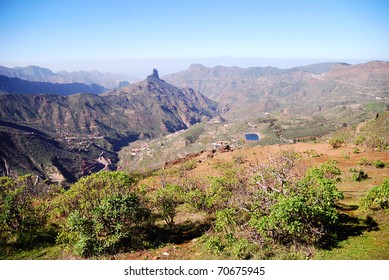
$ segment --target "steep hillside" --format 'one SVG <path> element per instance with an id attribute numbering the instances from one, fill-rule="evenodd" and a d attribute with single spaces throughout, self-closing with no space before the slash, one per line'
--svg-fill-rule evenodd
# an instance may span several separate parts
<path id="1" fill-rule="evenodd" d="M 96 70 L 92 71 L 78 71 L 72 72 L 62 71 L 55 73 L 49 69 L 31 65 L 26 67 L 19 67 L 9 68 L 0 66 L 0 75 L 2 75 L 11 78 L 17 78 L 29 81 L 40 82 L 45 82 L 65 84 L 70 83 L 82 83 L 88 85 L 97 84 L 103 87 L 108 88 L 115 88 L 120 86 L 120 81 L 135 81 L 139 79 L 122 74 L 102 73 Z"/>
<path id="2" fill-rule="evenodd" d="M 69 95 L 77 93 L 85 93 L 100 94 L 108 90 L 103 87 L 96 84 L 88 85 L 80 83 L 73 83 L 63 84 L 44 82 L 33 82 L 24 80 L 17 78 L 9 78 L 5 76 L 0 76 L 0 92 L 7 93 L 32 94 L 38 94 L 43 93 L 50 94 L 65 95 Z"/>
<path id="3" fill-rule="evenodd" d="M 181 89 L 167 83 L 159 78 L 158 72 L 154 69 L 153 74 L 148 76 L 146 80 L 126 87 L 103 94 L 103 96 L 108 97 L 112 100 L 121 100 L 120 104 L 127 114 L 131 115 L 135 110 L 147 115 L 157 116 L 153 122 L 158 123 L 167 116 L 171 116 L 170 123 L 166 121 L 163 125 L 171 132 L 181 129 L 186 128 L 195 123 L 209 119 L 214 116 L 220 111 L 217 103 L 204 96 L 199 92 L 187 87 Z"/>
<path id="4" fill-rule="evenodd" d="M 69 96 L 0 94 L 0 131 L 2 135 L 0 144 L 2 149 L 0 169 L 0 173 L 21 172 L 35 171 L 43 175 L 51 175 L 46 172 L 54 165 L 69 181 L 91 170 L 79 167 L 85 162 L 106 162 L 105 167 L 115 168 L 115 164 L 118 160 L 116 152 L 123 146 L 134 140 L 152 138 L 183 129 L 197 122 L 205 121 L 219 113 L 218 104 L 190 89 L 181 90 L 160 80 L 156 71 L 144 81 L 119 90 L 114 90 L 103 95 L 77 94 Z M 57 159 L 68 161 L 68 164 L 55 164 Z"/>

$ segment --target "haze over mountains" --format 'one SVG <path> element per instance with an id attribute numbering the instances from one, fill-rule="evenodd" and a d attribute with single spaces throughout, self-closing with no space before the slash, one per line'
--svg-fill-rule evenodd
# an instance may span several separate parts
<path id="1" fill-rule="evenodd" d="M 187 70 L 164 76 L 162 80 L 156 70 L 143 81 L 118 88 L 120 79 L 125 77 L 86 72 L 56 73 L 40 67 L 10 68 L 0 67 L 0 74 L 7 75 L 2 77 L 2 90 L 9 93 L 0 95 L 0 174 L 11 174 L 32 172 L 58 180 L 73 181 L 83 175 L 103 169 L 116 169 L 119 150 L 135 140 L 155 138 L 188 128 L 199 122 L 206 122 L 219 115 L 218 122 L 213 120 L 214 132 L 221 131 L 228 134 L 223 119 L 233 122 L 240 120 L 248 122 L 244 125 L 236 123 L 236 133 L 251 126 L 249 120 L 263 117 L 270 112 L 304 118 L 330 118 L 334 108 L 342 107 L 342 116 L 347 116 L 364 104 L 377 103 L 389 104 L 389 62 L 374 61 L 353 66 L 343 63 L 327 63 L 284 69 L 269 67 L 257 67 L 245 68 L 220 66 L 211 68 L 197 64 L 191 65 Z M 52 87 L 64 87 L 75 84 L 81 88 L 62 97 L 60 92 L 53 91 Z M 274 125 L 274 118 L 262 122 L 264 130 L 269 125 Z M 90 89 L 95 87 L 99 92 L 83 91 L 82 87 Z M 76 81 L 84 83 L 63 84 L 59 83 Z M 106 91 L 104 87 L 114 87 Z M 194 140 L 202 138 L 197 135 Z"/>
<path id="2" fill-rule="evenodd" d="M 130 77 L 126 75 L 122 74 L 102 73 L 98 71 L 78 71 L 72 72 L 62 71 L 55 73 L 49 69 L 31 65 L 26 67 L 19 67 L 9 68 L 0 66 L 0 75 L 5 76 L 11 78 L 17 78 L 28 81 L 37 82 L 44 82 L 64 84 L 75 83 L 80 83 L 88 85 L 96 84 L 108 89 L 115 88 L 119 86 L 121 81 L 125 81 L 130 82 L 139 80 L 138 78 Z"/>
<path id="3" fill-rule="evenodd" d="M 44 93 L 62 95 L 69 95 L 79 93 L 83 93 L 100 94 L 108 90 L 102 86 L 95 84 L 88 85 L 81 83 L 66 83 L 62 84 L 58 83 L 40 82 L 36 82 L 23 80 L 18 78 L 11 78 L 4 76 L 0 76 L 0 92 L 7 93 L 30 94 L 37 94 Z"/>

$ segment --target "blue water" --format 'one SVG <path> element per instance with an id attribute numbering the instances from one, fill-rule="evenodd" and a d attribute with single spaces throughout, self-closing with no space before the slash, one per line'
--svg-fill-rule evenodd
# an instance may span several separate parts
<path id="1" fill-rule="evenodd" d="M 256 141 L 260 140 L 260 136 L 257 134 L 251 133 L 247 133 L 249 134 L 245 134 L 245 136 L 246 140 L 255 141 Z"/>

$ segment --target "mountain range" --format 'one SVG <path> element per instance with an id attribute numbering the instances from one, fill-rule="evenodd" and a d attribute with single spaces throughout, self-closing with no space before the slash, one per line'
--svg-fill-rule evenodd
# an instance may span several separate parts
<path id="1" fill-rule="evenodd" d="M 63 84 L 80 83 L 88 85 L 96 84 L 108 89 L 119 87 L 121 82 L 130 82 L 137 81 L 140 79 L 122 74 L 102 73 L 98 71 L 78 71 L 72 72 L 62 71 L 55 73 L 49 69 L 31 65 L 26 67 L 20 67 L 8 68 L 0 65 L 0 75 L 12 78 L 17 78 L 28 81 L 35 82 L 42 82 Z"/>
<path id="2" fill-rule="evenodd" d="M 213 100 L 226 104 L 232 109 L 225 117 L 229 116 L 233 119 L 247 117 L 247 112 L 258 114 L 268 111 L 281 110 L 291 113 L 308 113 L 318 109 L 331 108 L 340 104 L 351 104 L 371 102 L 381 98 L 385 99 L 389 98 L 389 62 L 373 61 L 365 64 L 351 65 L 343 63 L 326 63 L 297 67 L 289 69 L 280 69 L 272 67 L 256 67 L 246 68 L 217 66 L 211 68 L 197 64 L 191 65 L 187 70 L 167 75 L 163 77 L 166 81 L 177 86 L 187 86 L 199 91 Z"/>
<path id="3" fill-rule="evenodd" d="M 185 130 L 180 136 L 153 142 L 155 152 L 148 161 L 155 159 L 157 154 L 169 153 L 168 157 L 161 155 L 160 160 L 172 159 L 211 145 L 215 141 L 225 138 L 234 143 L 239 143 L 244 131 L 260 131 L 264 143 L 283 143 L 321 135 L 334 130 L 337 126 L 355 124 L 384 108 L 389 102 L 389 62 L 373 61 L 365 64 L 326 63 L 283 69 L 271 67 L 256 67 L 246 68 L 217 66 L 212 68 L 197 64 L 191 65 L 189 69 L 160 78 L 157 69 L 143 81 L 107 90 L 101 85 L 74 84 L 59 84 L 59 77 L 66 76 L 67 81 L 73 81 L 62 72 L 54 73 L 50 70 L 34 66 L 23 68 L 1 68 L 3 76 L 3 91 L 8 93 L 0 94 L 0 174 L 10 175 L 31 172 L 59 181 L 74 181 L 81 176 L 103 169 L 116 169 L 120 158 L 133 159 L 125 156 L 136 146 L 125 147 L 137 140 L 148 140 Z M 52 89 L 68 87 L 73 85 L 77 90 L 65 94 Z M 73 72 L 79 81 L 85 81 L 84 71 Z M 142 154 L 143 159 L 148 156 Z"/>
<path id="4" fill-rule="evenodd" d="M 0 150 L 0 173 L 8 174 L 32 171 L 46 177 L 62 177 L 68 181 L 73 181 L 77 178 L 96 168 L 115 168 L 115 164 L 118 160 L 116 152 L 123 146 L 134 140 L 156 137 L 179 130 L 185 129 L 196 122 L 208 120 L 219 113 L 218 104 L 189 88 L 181 89 L 168 84 L 159 78 L 158 73 L 155 69 L 152 75 L 148 76 L 146 80 L 118 89 L 107 92 L 101 95 L 85 94 L 76 94 L 68 96 L 63 96 L 48 94 L 0 94 L 0 131 L 1 135 Z"/>
<path id="5" fill-rule="evenodd" d="M 43 93 L 61 95 L 69 95 L 79 93 L 83 93 L 100 94 L 108 90 L 100 85 L 94 84 L 89 85 L 81 83 L 66 83 L 62 84 L 58 83 L 40 82 L 28 81 L 17 78 L 11 78 L 4 76 L 0 75 L 0 92 L 7 93 L 32 94 L 36 94 Z"/>

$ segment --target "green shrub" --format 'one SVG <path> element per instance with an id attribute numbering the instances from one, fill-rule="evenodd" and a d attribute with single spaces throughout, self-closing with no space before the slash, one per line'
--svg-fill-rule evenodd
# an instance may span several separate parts
<path id="1" fill-rule="evenodd" d="M 183 199 L 184 203 L 188 206 L 190 210 L 195 212 L 199 211 L 208 213 L 209 214 L 214 213 L 216 211 L 224 209 L 227 205 L 232 194 L 232 190 L 237 183 L 236 178 L 231 178 L 231 174 L 230 176 L 212 176 L 208 177 L 206 182 L 190 182 L 188 181 L 184 183 Z"/>
<path id="2" fill-rule="evenodd" d="M 121 248 L 125 247 L 136 248 L 143 242 L 143 233 L 150 221 L 150 211 L 141 205 L 139 198 L 133 193 L 125 195 L 119 193 L 115 193 L 110 196 L 102 200 L 99 205 L 94 208 L 90 215 L 86 215 L 76 209 L 70 213 L 62 230 L 58 238 L 58 242 L 66 244 L 73 249 L 74 253 L 84 257 L 88 257 L 104 253 L 117 253 Z"/>
<path id="3" fill-rule="evenodd" d="M 386 166 L 385 163 L 380 160 L 377 160 L 373 162 L 373 165 L 377 168 L 384 168 Z"/>
<path id="4" fill-rule="evenodd" d="M 303 153 L 305 153 L 309 156 L 307 157 L 313 158 L 317 158 L 322 156 L 324 154 L 321 154 L 317 153 L 317 151 L 313 149 L 308 149 L 310 150 L 307 150 Z"/>
<path id="5" fill-rule="evenodd" d="M 359 135 L 355 138 L 354 143 L 357 145 L 362 145 L 366 139 L 366 138 L 365 136 L 361 134 L 362 135 Z"/>
<path id="6" fill-rule="evenodd" d="M 254 212 L 251 217 L 250 224 L 255 229 L 263 236 L 282 243 L 316 244 L 322 238 L 326 235 L 332 226 L 338 222 L 339 218 L 334 202 L 343 198 L 342 193 L 336 189 L 336 185 L 340 171 L 337 167 L 330 164 L 325 164 L 320 167 L 311 168 L 307 172 L 306 176 L 299 181 L 287 194 L 277 193 L 272 193 L 273 198 L 269 208 Z"/>
<path id="7" fill-rule="evenodd" d="M 125 247 L 135 248 L 144 241 L 142 234 L 151 222 L 150 210 L 144 206 L 145 202 L 143 196 L 137 195 L 134 185 L 137 179 L 129 175 L 122 172 L 99 172 L 81 179 L 70 187 L 70 189 L 56 198 L 55 205 L 57 205 L 57 218 L 61 224 L 61 230 L 56 242 L 65 244 L 77 254 L 84 257 L 88 257 L 104 253 L 113 253 Z"/>
<path id="8" fill-rule="evenodd" d="M 342 153 L 344 159 L 350 159 L 350 157 L 348 153 Z"/>
<path id="9" fill-rule="evenodd" d="M 372 163 L 365 158 L 361 158 L 357 163 L 357 165 L 361 165 L 370 166 L 371 164 Z"/>
<path id="10" fill-rule="evenodd" d="M 355 147 L 353 149 L 353 153 L 355 154 L 359 154 L 360 152 L 359 148 Z"/>
<path id="11" fill-rule="evenodd" d="M 120 193 L 124 194 L 132 192 L 132 189 L 136 183 L 137 179 L 123 172 L 115 171 L 117 172 L 99 172 L 82 178 L 70 187 L 71 188 L 61 196 L 57 197 L 54 203 L 57 205 L 58 215 L 67 217 L 72 212 L 76 210 L 80 212 L 83 215 L 90 215 L 93 209 L 100 205 L 101 200 L 115 193 Z"/>
<path id="12" fill-rule="evenodd" d="M 359 170 L 355 173 L 352 175 L 352 179 L 355 181 L 362 181 L 368 179 L 368 174 L 366 173 L 361 169 L 362 170 Z"/>
<path id="13" fill-rule="evenodd" d="M 343 138 L 339 137 L 334 137 L 330 139 L 329 140 L 329 144 L 335 149 L 340 148 L 338 147 L 342 147 L 340 146 L 345 143 L 345 140 Z"/>
<path id="14" fill-rule="evenodd" d="M 357 173 L 358 171 L 358 169 L 354 167 L 353 167 L 349 169 L 349 172 L 353 173 Z"/>
<path id="15" fill-rule="evenodd" d="M 362 209 L 369 209 L 374 210 L 385 209 L 389 209 L 389 178 L 386 178 L 380 186 L 377 186 L 371 189 L 363 199 L 362 199 L 360 204 Z"/>
<path id="16" fill-rule="evenodd" d="M 170 227 L 174 227 L 174 218 L 176 215 L 177 207 L 183 203 L 183 198 L 182 190 L 181 186 L 168 184 L 157 190 L 154 197 L 154 203 L 156 207 L 160 212 L 162 217 L 166 223 Z"/>
<path id="17" fill-rule="evenodd" d="M 57 194 L 58 189 L 41 181 L 38 177 L 28 174 L 14 179 L 7 177 L 0 177 L 0 232 L 6 240 L 15 242 L 28 247 L 34 246 L 38 239 L 45 239 L 41 235 L 45 232 L 44 228 L 47 226 L 49 214 L 51 208 L 50 201 L 53 196 Z"/>
<path id="18" fill-rule="evenodd" d="M 215 233 L 206 235 L 202 239 L 206 248 L 213 253 L 218 255 L 222 255 L 227 258 L 240 259 L 249 259 L 258 248 L 254 244 L 250 243 L 248 239 L 243 237 L 238 237 L 239 231 L 236 220 L 238 215 L 236 209 L 232 208 L 227 208 L 216 212 L 215 228 L 214 226 Z"/>

